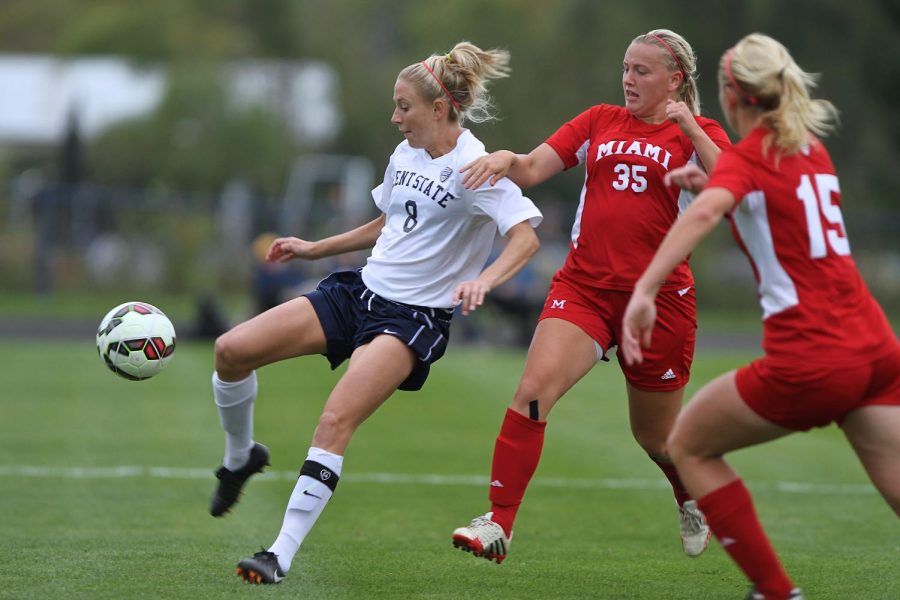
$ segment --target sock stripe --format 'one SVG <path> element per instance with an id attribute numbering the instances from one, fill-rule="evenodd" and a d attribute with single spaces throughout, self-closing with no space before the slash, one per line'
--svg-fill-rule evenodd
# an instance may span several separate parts
<path id="1" fill-rule="evenodd" d="M 334 492 L 340 478 L 334 471 L 318 462 L 310 460 L 306 460 L 303 465 L 298 476 L 308 476 L 324 484 L 333 492 Z"/>

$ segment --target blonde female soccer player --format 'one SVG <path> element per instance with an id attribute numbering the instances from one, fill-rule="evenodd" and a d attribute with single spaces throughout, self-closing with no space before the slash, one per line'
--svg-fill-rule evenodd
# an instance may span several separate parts
<path id="1" fill-rule="evenodd" d="M 623 321 L 623 350 L 628 364 L 638 364 L 656 343 L 656 302 L 660 284 L 726 214 L 730 216 L 734 234 L 755 269 L 764 321 L 764 357 L 715 379 L 698 391 L 677 420 L 667 446 L 687 489 L 697 500 L 718 540 L 754 585 L 747 600 L 777 600 L 802 598 L 782 567 L 762 529 L 744 483 L 723 459 L 724 453 L 835 422 L 839 424 L 878 490 L 900 516 L 900 345 L 881 308 L 871 296 L 854 263 L 843 220 L 839 180 L 824 144 L 818 139 L 832 128 L 837 112 L 829 102 L 809 97 L 815 78 L 801 69 L 782 44 L 764 35 L 752 33 L 724 54 L 719 70 L 720 102 L 729 123 L 743 140 L 722 154 L 710 176 L 690 167 L 671 172 L 667 180 L 696 191 L 706 187 L 677 222 L 638 281 Z"/>
<path id="2" fill-rule="evenodd" d="M 285 576 L 301 543 L 330 498 L 340 478 L 345 451 L 355 430 L 396 390 L 420 390 L 432 364 L 445 353 L 454 306 L 460 303 L 463 315 L 477 309 L 490 291 L 513 276 L 539 248 L 534 229 L 542 216 L 514 184 L 465 188 L 458 169 L 485 153 L 484 146 L 463 124 L 466 119 L 478 122 L 490 118 L 486 82 L 508 74 L 508 52 L 484 49 L 462 42 L 445 55 L 433 56 L 404 68 L 396 79 L 392 120 L 404 138 L 390 158 L 382 184 L 373 191 L 374 202 L 384 214 L 360 228 L 316 242 L 287 237 L 273 241 L 266 260 L 313 259 L 372 247 L 371 256 L 360 270 L 335 273 L 323 280 L 315 291 L 274 308 L 232 329 L 216 341 L 213 392 L 227 440 L 223 466 L 216 472 L 219 482 L 212 499 L 211 514 L 219 517 L 234 504 L 246 480 L 268 464 L 268 450 L 252 439 L 252 417 L 257 388 L 256 369 L 279 360 L 313 354 L 325 354 L 333 369 L 349 357 L 350 363 L 326 402 L 277 538 L 269 548 L 237 563 L 238 574 L 252 583 L 277 583 Z M 497 230 L 509 240 L 497 260 L 484 269 Z"/>
<path id="3" fill-rule="evenodd" d="M 701 116 L 696 80 L 696 58 L 687 40 L 672 31 L 660 29 L 637 36 L 628 46 L 622 64 L 623 106 L 601 104 L 591 107 L 567 123 L 526 156 L 500 150 L 466 167 L 468 185 L 478 187 L 486 181 L 499 184 L 504 176 L 523 187 L 533 186 L 568 168 L 584 164 L 586 175 L 572 231 L 570 251 L 563 268 L 555 274 L 533 337 L 522 377 L 497 436 L 491 469 L 490 512 L 453 532 L 453 544 L 476 555 L 501 562 L 506 556 L 516 514 L 540 458 L 548 416 L 557 401 L 619 343 L 621 319 L 634 284 L 668 230 L 692 197 L 663 182 L 666 172 L 690 162 L 711 169 L 721 148 L 730 144 L 720 124 Z M 661 297 L 666 328 L 645 364 L 628 366 L 619 360 L 625 378 L 632 432 L 638 443 L 671 482 L 677 505 L 683 549 L 688 556 L 699 556 L 707 546 L 709 531 L 698 508 L 683 487 L 669 459 L 665 442 L 681 406 L 694 352 L 696 313 L 692 274 L 685 259 L 666 281 Z"/>

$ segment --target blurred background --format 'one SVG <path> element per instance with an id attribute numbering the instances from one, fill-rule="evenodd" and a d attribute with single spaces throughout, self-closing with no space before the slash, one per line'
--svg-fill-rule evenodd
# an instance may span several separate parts
<path id="1" fill-rule="evenodd" d="M 818 95 L 832 100 L 842 112 L 841 130 L 826 142 L 838 169 L 853 254 L 875 295 L 895 319 L 900 295 L 900 112 L 900 4 L 897 0 L 739 1 L 730 0 L 603 2 L 591 0 L 156 0 L 142 3 L 111 0 L 3 0 L 0 4 L 0 334 L 90 334 L 108 308 L 127 300 L 151 301 L 170 314 L 181 336 L 209 337 L 267 307 L 311 288 L 327 271 L 362 265 L 366 254 L 273 268 L 260 260 L 274 234 L 315 239 L 351 228 L 376 216 L 369 190 L 377 183 L 400 136 L 390 122 L 395 75 L 404 67 L 465 40 L 511 51 L 513 74 L 491 88 L 502 120 L 472 128 L 488 147 L 528 152 L 564 123 L 594 103 L 621 103 L 621 59 L 632 38 L 653 28 L 670 28 L 685 36 L 698 54 L 703 114 L 722 120 L 716 97 L 716 68 L 720 54 L 744 34 L 762 30 L 786 44 L 803 69 L 822 73 Z M 468 340 L 515 345 L 526 343 L 551 274 L 563 263 L 584 171 L 575 169 L 527 192 L 545 212 L 541 253 L 523 274 L 493 294 L 492 304 L 454 331 Z M 702 318 L 758 329 L 752 272 L 723 225 L 693 259 Z"/>

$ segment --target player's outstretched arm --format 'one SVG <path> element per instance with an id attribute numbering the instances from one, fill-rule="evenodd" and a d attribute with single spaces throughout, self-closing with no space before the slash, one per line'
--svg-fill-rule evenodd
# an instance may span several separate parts
<path id="1" fill-rule="evenodd" d="M 373 248 L 385 222 L 385 215 L 383 214 L 371 222 L 349 231 L 317 241 L 308 241 L 293 237 L 285 237 L 274 240 L 269 249 L 266 258 L 266 262 L 287 262 L 296 258 L 312 260 L 354 251 Z"/>
<path id="2" fill-rule="evenodd" d="M 487 182 L 493 187 L 502 177 L 507 177 L 519 186 L 524 188 L 539 184 L 558 172 L 562 171 L 565 165 L 556 152 L 547 144 L 542 144 L 526 155 L 514 153 L 508 150 L 497 151 L 479 158 L 465 165 L 460 171 L 465 174 L 463 180 L 464 187 L 468 189 L 477 189 Z"/>
<path id="3" fill-rule="evenodd" d="M 453 298 L 454 306 L 462 304 L 462 314 L 467 315 L 483 304 L 486 295 L 493 289 L 510 279 L 523 268 L 540 247 L 540 243 L 534 229 L 528 221 L 523 221 L 509 229 L 507 233 L 508 241 L 505 248 L 495 261 L 489 266 L 474 280 L 462 282 L 455 289 Z"/>

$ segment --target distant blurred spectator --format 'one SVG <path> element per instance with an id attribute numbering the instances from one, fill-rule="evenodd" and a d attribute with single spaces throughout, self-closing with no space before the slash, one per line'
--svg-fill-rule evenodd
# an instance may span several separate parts
<path id="1" fill-rule="evenodd" d="M 295 291 L 303 282 L 306 278 L 303 272 L 292 263 L 268 263 L 264 260 L 269 247 L 278 236 L 270 231 L 259 234 L 253 241 L 252 246 L 253 261 L 252 274 L 252 291 L 255 314 L 259 314 L 283 302 L 287 299 L 299 294 Z"/>
<path id="2" fill-rule="evenodd" d="M 213 340 L 228 330 L 229 325 L 222 312 L 220 304 L 214 295 L 210 294 L 205 294 L 199 300 L 197 306 L 197 314 L 194 332 L 194 337 L 201 339 Z"/>
<path id="3" fill-rule="evenodd" d="M 495 307 L 501 314 L 512 322 L 513 328 L 513 343 L 518 346 L 527 347 L 530 343 L 535 325 L 544 303 L 544 299 L 548 285 L 548 281 L 540 275 L 533 262 L 530 262 L 511 279 L 491 292 L 486 298 L 488 306 Z M 499 255 L 499 249 L 495 248 L 491 261 Z"/>

